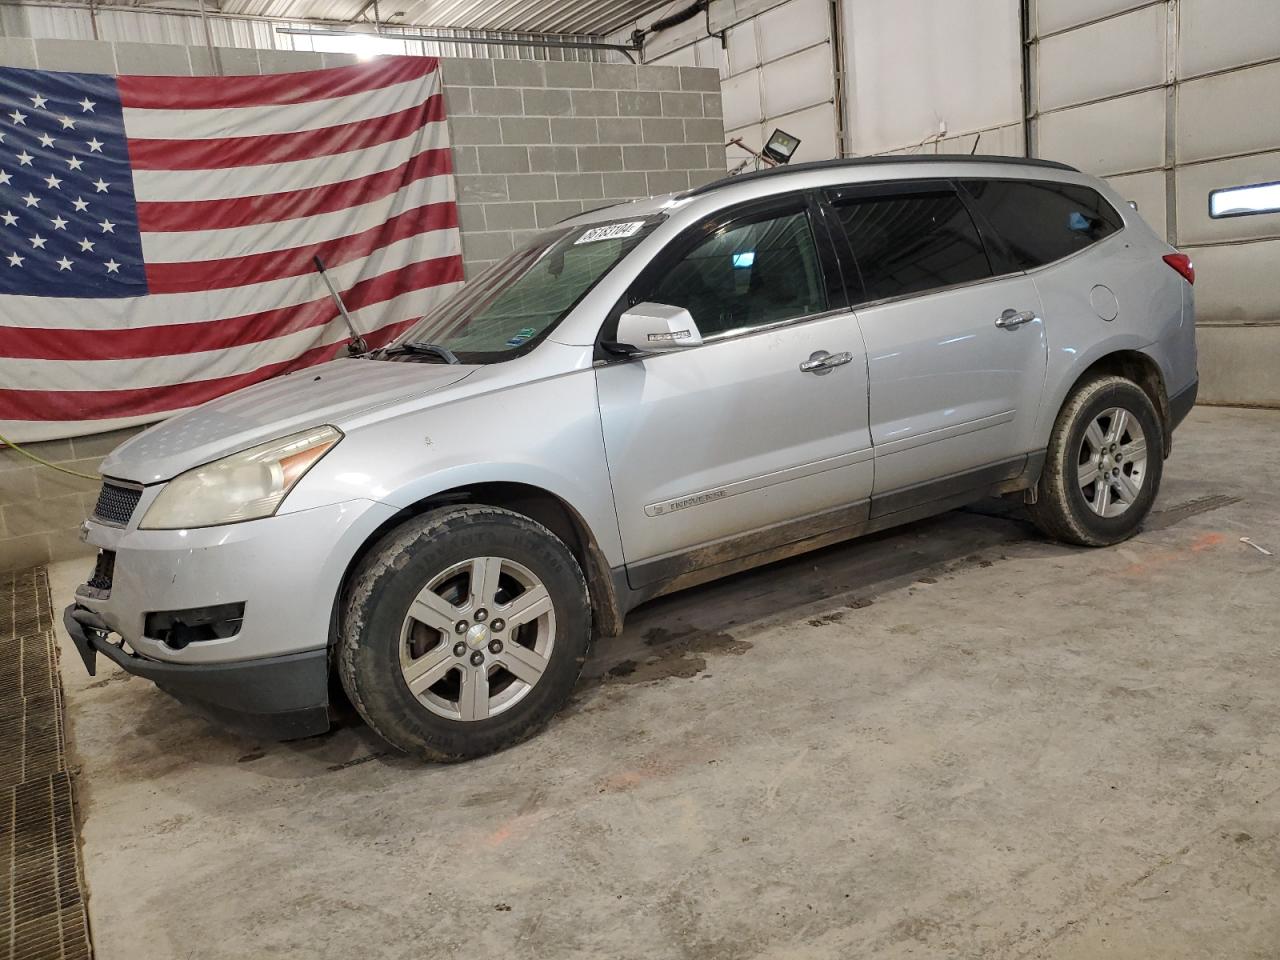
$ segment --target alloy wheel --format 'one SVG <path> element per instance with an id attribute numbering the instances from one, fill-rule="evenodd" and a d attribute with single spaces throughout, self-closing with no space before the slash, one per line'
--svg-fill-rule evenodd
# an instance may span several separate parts
<path id="1" fill-rule="evenodd" d="M 1134 504 L 1141 494 L 1147 471 L 1147 442 L 1139 421 L 1131 412 L 1119 407 L 1113 407 L 1102 412 L 1089 423 L 1080 447 L 1077 466 L 1079 486 L 1090 509 L 1097 515 L 1108 518 L 1120 516 Z"/>
<path id="2" fill-rule="evenodd" d="M 479 721 L 503 713 L 528 695 L 547 668 L 556 639 L 555 609 L 545 585 L 527 567 L 505 558 L 478 557 L 453 565 L 433 578 L 412 602 L 401 629 L 400 660 L 402 676 L 411 693 L 431 712 L 452 720 Z"/>

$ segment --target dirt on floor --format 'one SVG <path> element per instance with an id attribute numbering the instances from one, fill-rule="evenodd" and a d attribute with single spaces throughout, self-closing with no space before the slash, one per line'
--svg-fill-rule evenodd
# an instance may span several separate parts
<path id="1" fill-rule="evenodd" d="M 93 934 L 99 959 L 290 957 L 323 958 L 884 958 L 1274 958 L 1280 955 L 1280 530 L 1280 412 L 1198 408 L 1178 433 L 1155 514 L 1137 539 L 1107 550 L 1076 549 L 1042 540 L 1012 503 L 994 501 L 657 600 L 631 615 L 624 636 L 599 642 L 571 705 L 539 738 L 499 755 L 457 766 L 422 766 L 397 755 L 356 722 L 316 739 L 279 745 L 234 734 L 106 664 L 92 681 L 68 646 L 63 657 Z M 54 569 L 55 606 L 65 603 L 86 564 Z"/>

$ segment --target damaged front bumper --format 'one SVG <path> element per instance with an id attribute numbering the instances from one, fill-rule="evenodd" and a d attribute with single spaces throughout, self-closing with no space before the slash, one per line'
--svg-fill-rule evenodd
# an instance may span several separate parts
<path id="1" fill-rule="evenodd" d="M 219 718 L 278 739 L 294 739 L 324 732 L 329 728 L 328 674 L 327 651 L 323 649 L 253 660 L 219 663 L 171 663 L 155 660 L 125 650 L 123 644 L 111 642 L 111 628 L 96 614 L 77 603 L 64 610 L 64 624 L 90 675 L 96 675 L 97 656 L 101 654 L 132 675 L 148 679 L 175 698 L 202 707 Z"/>

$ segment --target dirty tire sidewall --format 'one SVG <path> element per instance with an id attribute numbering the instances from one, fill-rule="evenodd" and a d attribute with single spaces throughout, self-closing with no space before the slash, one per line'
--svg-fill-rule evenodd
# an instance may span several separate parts
<path id="1" fill-rule="evenodd" d="M 1066 401 L 1055 425 L 1038 491 L 1038 502 L 1028 507 L 1032 518 L 1047 535 L 1063 541 L 1086 546 L 1105 546 L 1123 541 L 1136 533 L 1149 513 L 1159 491 L 1164 459 L 1165 439 L 1161 420 L 1148 395 L 1132 381 L 1119 376 L 1107 376 L 1081 384 Z M 1138 500 L 1119 516 L 1110 518 L 1100 516 L 1091 509 L 1077 481 L 1077 459 L 1089 424 L 1109 407 L 1121 407 L 1138 419 L 1147 441 L 1147 474 Z"/>
<path id="2" fill-rule="evenodd" d="M 342 683 L 353 704 L 373 730 L 400 750 L 431 760 L 456 761 L 491 753 L 522 741 L 540 729 L 567 701 L 581 671 L 591 639 L 591 616 L 586 583 L 578 563 L 564 543 L 543 526 L 519 514 L 493 507 L 461 506 L 432 511 L 412 519 L 389 533 L 358 566 L 344 597 L 338 661 Z M 451 565 L 480 556 L 500 556 L 524 565 L 540 579 L 550 593 L 556 616 L 556 641 L 545 673 L 522 700 L 501 714 L 479 721 L 451 720 L 432 713 L 412 695 L 401 674 L 399 651 L 403 621 L 414 598 L 431 579 Z"/>

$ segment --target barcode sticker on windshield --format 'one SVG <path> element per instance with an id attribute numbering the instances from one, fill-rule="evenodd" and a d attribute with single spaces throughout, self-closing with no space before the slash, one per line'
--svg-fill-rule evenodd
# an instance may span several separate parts
<path id="1" fill-rule="evenodd" d="M 630 237 L 639 231 L 644 225 L 643 220 L 634 222 L 616 223 L 590 229 L 575 241 L 575 245 L 611 239 Z"/>

